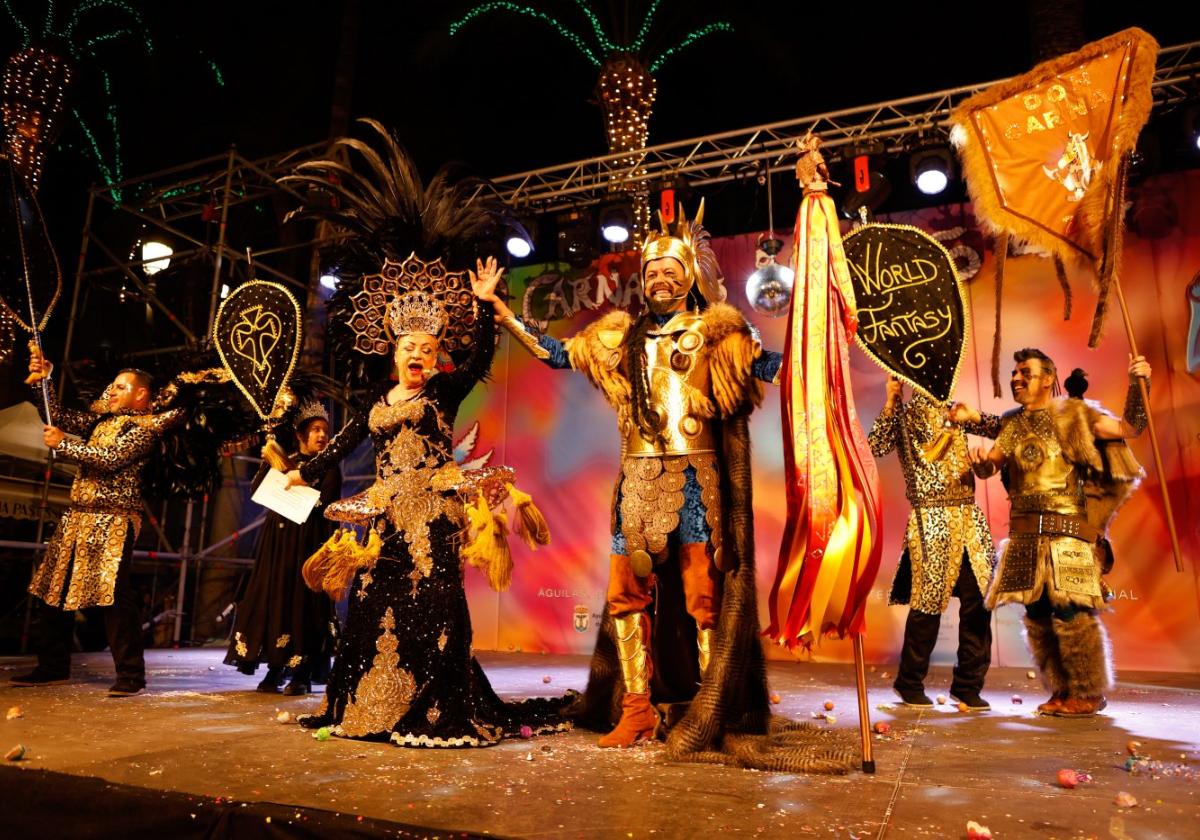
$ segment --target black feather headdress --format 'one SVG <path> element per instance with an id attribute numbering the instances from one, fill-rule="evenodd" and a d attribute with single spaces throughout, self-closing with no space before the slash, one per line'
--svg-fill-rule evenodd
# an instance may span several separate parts
<path id="1" fill-rule="evenodd" d="M 288 216 L 327 222 L 346 235 L 322 250 L 322 263 L 335 270 L 341 281 L 327 307 L 330 350 L 346 369 L 348 383 L 353 387 L 386 380 L 392 363 L 388 355 L 372 357 L 354 353 L 354 335 L 348 324 L 355 311 L 350 299 L 363 289 L 363 278 L 380 272 L 386 259 L 400 264 L 412 254 L 428 263 L 439 259 L 450 272 L 473 268 L 475 258 L 494 251 L 505 226 L 506 208 L 486 181 L 466 176 L 453 167 L 443 167 L 426 184 L 395 136 L 373 119 L 358 120 L 372 131 L 372 143 L 349 137 L 336 139 L 326 157 L 300 164 L 293 173 L 280 181 L 307 191 L 308 201 Z"/>

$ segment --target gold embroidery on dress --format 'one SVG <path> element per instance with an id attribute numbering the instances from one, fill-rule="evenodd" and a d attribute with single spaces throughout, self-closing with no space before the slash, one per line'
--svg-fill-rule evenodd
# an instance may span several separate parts
<path id="1" fill-rule="evenodd" d="M 286 664 L 286 667 L 294 669 L 300 666 L 303 661 L 303 657 L 300 655 L 296 655 L 291 657 Z"/>
<path id="2" fill-rule="evenodd" d="M 237 631 L 235 634 L 235 648 L 238 656 L 244 658 L 248 656 L 248 648 L 241 632 Z"/>
<path id="3" fill-rule="evenodd" d="M 383 632 L 376 641 L 377 653 L 369 670 L 360 678 L 353 697 L 348 701 L 340 727 L 341 734 L 353 737 L 390 731 L 407 712 L 416 690 L 415 679 L 411 673 L 399 667 L 398 640 L 392 632 L 396 625 L 392 608 L 388 607 L 380 623 Z"/>
<path id="4" fill-rule="evenodd" d="M 465 525 L 462 504 L 456 497 L 441 495 L 435 488 L 444 485 L 447 493 L 462 474 L 453 464 L 452 453 L 439 441 L 423 435 L 409 425 L 394 432 L 377 458 L 377 481 L 366 493 L 370 507 L 383 510 L 388 520 L 401 536 L 408 548 L 414 567 L 409 576 L 412 582 L 412 595 L 416 597 L 419 581 L 431 575 L 433 567 L 432 547 L 430 543 L 430 523 L 442 515 L 456 525 Z M 445 440 L 449 440 L 451 432 L 442 416 L 428 400 L 422 396 L 390 406 L 380 401 L 371 409 L 368 426 L 376 433 L 390 432 L 402 423 L 416 424 L 431 411 Z"/>
<path id="5" fill-rule="evenodd" d="M 429 708 L 426 713 L 426 718 L 430 725 L 435 725 L 440 716 L 441 713 L 436 704 L 435 704 Z"/>
<path id="6" fill-rule="evenodd" d="M 447 629 L 444 628 L 441 633 L 438 639 L 437 644 L 439 651 L 444 651 L 449 639 L 449 635 Z"/>
<path id="7" fill-rule="evenodd" d="M 373 581 L 373 577 L 369 568 L 364 570 L 360 578 L 360 583 L 357 596 L 360 601 L 364 600 L 367 596 L 367 590 L 369 586 Z"/>
<path id="8" fill-rule="evenodd" d="M 287 646 L 290 641 L 290 634 L 285 633 L 278 637 L 275 642 L 275 646 L 277 649 L 281 649 Z"/>

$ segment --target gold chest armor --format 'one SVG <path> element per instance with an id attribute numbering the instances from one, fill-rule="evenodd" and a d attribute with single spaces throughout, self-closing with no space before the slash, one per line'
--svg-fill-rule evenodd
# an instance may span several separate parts
<path id="1" fill-rule="evenodd" d="M 652 416 L 660 432 L 657 440 L 650 439 L 634 424 L 630 424 L 625 436 L 624 453 L 626 457 L 655 457 L 713 452 L 716 444 L 711 419 L 705 416 L 699 406 L 710 405 L 710 374 L 703 320 L 697 313 L 682 312 L 665 324 L 649 331 L 645 344 Z"/>
<path id="2" fill-rule="evenodd" d="M 1065 458 L 1049 410 L 1031 411 L 1026 410 L 1016 417 L 1001 433 L 1007 438 L 1006 443 L 1013 453 L 1009 465 L 1010 495 L 1013 513 L 1055 513 L 1071 515 L 1083 515 L 1085 508 L 1082 485 L 1076 467 Z"/>

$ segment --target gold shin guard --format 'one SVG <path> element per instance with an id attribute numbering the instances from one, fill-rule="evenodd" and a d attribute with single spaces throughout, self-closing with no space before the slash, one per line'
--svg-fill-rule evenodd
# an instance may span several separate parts
<path id="1" fill-rule="evenodd" d="M 647 624 L 645 612 L 633 612 L 625 615 L 613 617 L 614 632 L 623 681 L 627 693 L 644 694 L 649 693 L 650 663 L 648 652 Z"/>
<path id="2" fill-rule="evenodd" d="M 708 629 L 698 628 L 697 635 L 698 660 L 701 679 L 703 679 L 708 669 L 712 654 L 711 648 L 713 636 L 713 629 Z"/>

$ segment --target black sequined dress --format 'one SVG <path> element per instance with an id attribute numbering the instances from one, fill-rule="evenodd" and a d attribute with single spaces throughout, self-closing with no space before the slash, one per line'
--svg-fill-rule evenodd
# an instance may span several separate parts
<path id="1" fill-rule="evenodd" d="M 370 513 L 384 545 L 374 566 L 359 571 L 350 587 L 348 618 L 337 643 L 334 664 L 320 712 L 299 719 L 308 728 L 328 726 L 334 735 L 426 747 L 492 746 L 505 738 L 569 728 L 558 713 L 568 698 L 501 701 L 472 654 L 472 631 L 463 582 L 462 537 L 466 523 L 463 505 L 454 489 L 462 475 L 453 458 L 452 428 L 460 403 L 489 368 L 496 343 L 491 305 L 479 302 L 472 357 L 450 373 L 437 373 L 415 397 L 390 405 L 381 397 L 368 412 L 355 416 L 322 453 L 300 469 L 307 482 L 321 475 L 331 461 L 346 456 L 369 432 L 376 452 L 376 483 L 357 499 Z"/>

